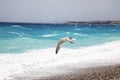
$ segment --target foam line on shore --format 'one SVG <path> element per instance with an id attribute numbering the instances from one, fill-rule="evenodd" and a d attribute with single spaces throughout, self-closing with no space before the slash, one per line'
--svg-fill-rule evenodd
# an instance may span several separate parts
<path id="1" fill-rule="evenodd" d="M 107 42 L 107 43 L 95 46 L 86 47 L 78 49 L 61 48 L 60 52 L 56 55 L 55 52 L 55 48 L 51 48 L 35 50 L 25 52 L 21 54 L 0 54 L 0 74 L 0 79 L 7 79 L 9 80 L 10 78 L 26 76 L 35 76 L 44 77 L 49 76 L 58 75 L 72 71 L 77 68 L 85 68 L 99 66 L 107 65 L 116 64 L 120 63 L 120 45 L 120 41 L 118 40 L 119 41 Z"/>

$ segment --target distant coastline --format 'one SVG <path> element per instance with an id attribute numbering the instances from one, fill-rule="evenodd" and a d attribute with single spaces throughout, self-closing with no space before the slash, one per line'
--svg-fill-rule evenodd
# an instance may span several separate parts
<path id="1" fill-rule="evenodd" d="M 71 24 L 76 25 L 85 24 L 83 25 L 92 24 L 90 25 L 94 24 L 92 25 L 96 24 L 94 25 L 99 24 L 107 24 L 116 25 L 120 25 L 120 20 L 116 20 L 114 21 L 110 20 L 112 21 L 108 20 L 106 21 L 69 21 L 61 23 L 43 23 L 39 22 L 41 23 L 36 22 L 38 23 L 30 22 L 0 22 L 0 24 L 16 24 L 14 25 L 21 24 Z"/>
<path id="2" fill-rule="evenodd" d="M 116 20 L 118 21 L 81 21 L 79 22 L 71 21 L 67 23 L 71 24 L 120 24 L 120 20 Z"/>

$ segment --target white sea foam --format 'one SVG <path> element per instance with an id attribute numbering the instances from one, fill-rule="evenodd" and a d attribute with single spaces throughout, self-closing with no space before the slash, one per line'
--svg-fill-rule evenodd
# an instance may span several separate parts
<path id="1" fill-rule="evenodd" d="M 66 34 L 70 34 L 70 32 L 66 32 Z"/>
<path id="2" fill-rule="evenodd" d="M 31 28 L 27 27 L 23 27 L 19 25 L 12 25 L 13 28 L 17 28 L 29 30 L 33 30 Z"/>
<path id="3" fill-rule="evenodd" d="M 59 35 L 57 34 L 46 34 L 42 35 L 42 37 L 51 37 Z"/>
<path id="4" fill-rule="evenodd" d="M 23 33 L 13 32 L 9 32 L 7 33 L 14 34 L 15 34 L 19 36 L 24 36 L 26 34 Z"/>
<path id="5" fill-rule="evenodd" d="M 87 36 L 89 35 L 85 34 L 73 33 L 73 35 L 80 36 Z"/>
<path id="6" fill-rule="evenodd" d="M 75 49 L 61 48 L 61 49 L 57 55 L 55 53 L 55 48 L 42 49 L 38 50 L 29 51 L 21 54 L 0 54 L 0 80 L 6 79 L 8 80 L 14 77 L 28 77 L 33 76 L 44 77 L 49 76 L 58 75 L 69 72 L 73 71 L 78 68 L 94 67 L 97 66 L 107 65 L 120 63 L 120 41 L 112 41 L 114 42 L 110 42 L 103 44 L 95 46 L 81 48 L 79 49 Z"/>
<path id="7" fill-rule="evenodd" d="M 14 32 L 9 32 L 7 33 L 16 34 L 20 34 L 22 33 Z"/>
<path id="8" fill-rule="evenodd" d="M 12 27 L 20 28 L 22 29 L 25 28 L 19 25 L 12 25 Z"/>

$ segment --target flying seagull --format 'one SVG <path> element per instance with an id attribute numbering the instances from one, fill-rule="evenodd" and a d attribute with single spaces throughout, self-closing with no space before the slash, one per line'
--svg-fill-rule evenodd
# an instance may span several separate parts
<path id="1" fill-rule="evenodd" d="M 62 43 L 69 41 L 67 42 L 73 43 L 74 41 L 75 40 L 70 37 L 64 37 L 66 38 L 61 38 L 58 42 L 56 46 L 56 54 L 57 54 L 60 48 L 61 44 L 64 44 Z"/>

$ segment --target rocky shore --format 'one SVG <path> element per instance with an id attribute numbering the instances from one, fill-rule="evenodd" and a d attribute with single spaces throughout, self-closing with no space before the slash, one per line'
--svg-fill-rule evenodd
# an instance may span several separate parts
<path id="1" fill-rule="evenodd" d="M 70 74 L 66 74 L 58 76 L 56 76 L 49 78 L 44 79 L 47 80 L 120 80 L 120 65 L 114 65 L 110 66 L 102 66 L 93 68 L 83 69 L 78 70 Z M 41 80 L 43 79 L 39 79 L 37 80 Z"/>

